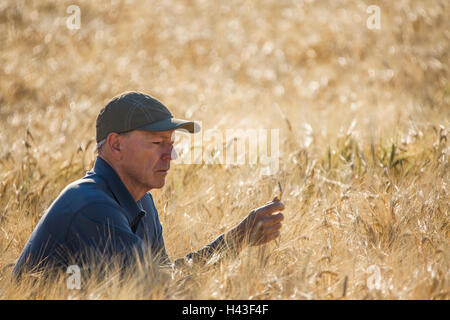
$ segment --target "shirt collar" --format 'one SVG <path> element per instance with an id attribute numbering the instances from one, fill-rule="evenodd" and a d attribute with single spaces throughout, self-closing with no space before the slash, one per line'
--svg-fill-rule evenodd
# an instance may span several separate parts
<path id="1" fill-rule="evenodd" d="M 105 180 L 108 186 L 121 207 L 124 208 L 130 221 L 131 221 L 142 211 L 146 212 L 139 206 L 121 180 L 119 176 L 113 168 L 104 160 L 100 157 L 97 157 L 92 172 L 99 176 L 104 180 Z"/>

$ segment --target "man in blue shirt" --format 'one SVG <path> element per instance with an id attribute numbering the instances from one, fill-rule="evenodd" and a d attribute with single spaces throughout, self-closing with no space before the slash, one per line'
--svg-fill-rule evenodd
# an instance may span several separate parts
<path id="1" fill-rule="evenodd" d="M 138 260 L 150 256 L 161 264 L 171 264 L 165 249 L 160 220 L 149 190 L 163 187 L 170 163 L 175 154 L 172 137 L 174 130 L 183 129 L 191 133 L 199 132 L 200 128 L 197 123 L 173 118 L 169 110 L 160 102 L 151 96 L 137 92 L 126 92 L 112 99 L 101 111 L 97 118 L 96 129 L 98 148 L 98 155 L 93 168 L 82 178 L 68 185 L 51 205 L 32 233 L 12 272 L 18 277 L 24 272 L 45 271 L 59 269 L 66 270 L 69 265 L 80 265 L 89 266 L 108 263 L 114 260 L 124 266 L 135 266 Z M 174 261 L 174 265 L 181 265 L 187 262 L 204 263 L 216 253 L 230 253 L 236 256 L 246 245 L 258 245 L 266 243 L 278 237 L 283 217 L 282 213 L 272 214 L 285 208 L 277 198 L 265 205 L 252 211 L 238 226 L 223 234 L 202 249 Z"/>

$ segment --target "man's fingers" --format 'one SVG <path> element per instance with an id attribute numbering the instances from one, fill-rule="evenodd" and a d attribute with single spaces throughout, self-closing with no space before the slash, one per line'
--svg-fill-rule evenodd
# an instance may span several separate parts
<path id="1" fill-rule="evenodd" d="M 278 233 L 281 231 L 281 227 L 282 227 L 281 223 L 278 224 L 266 227 L 262 232 L 264 236 L 270 236 L 271 234 Z"/>
<path id="2" fill-rule="evenodd" d="M 265 229 L 274 225 L 278 225 L 278 223 L 281 227 L 281 221 L 283 221 L 284 217 L 285 216 L 281 213 L 277 213 L 277 214 L 266 216 L 260 216 L 255 219 L 253 223 L 253 230 L 257 232 L 261 230 L 265 230 Z"/>
<path id="3" fill-rule="evenodd" d="M 279 223 L 284 220 L 284 215 L 281 213 L 277 213 L 277 214 L 266 216 L 260 218 L 262 223 L 267 225 L 271 225 Z"/>
<path id="4" fill-rule="evenodd" d="M 281 201 L 274 201 L 276 202 L 271 202 L 257 209 L 256 211 L 258 215 L 270 215 L 275 212 L 284 210 L 285 206 L 284 205 Z"/>
<path id="5" fill-rule="evenodd" d="M 260 237 L 256 244 L 259 245 L 261 245 L 269 242 L 276 239 L 280 235 L 280 231 L 278 230 L 279 231 L 274 231 L 270 233 L 263 235 L 265 236 Z"/>
<path id="6" fill-rule="evenodd" d="M 265 237 L 270 241 L 274 240 L 275 239 L 280 236 L 280 232 L 281 234 L 280 230 L 279 230 L 272 232 Z"/>
<path id="7" fill-rule="evenodd" d="M 253 241 L 255 244 L 262 244 L 270 241 L 278 237 L 281 231 L 282 224 L 280 222 L 273 224 L 265 224 L 261 222 L 259 222 L 256 226 L 251 237 L 252 237 Z"/>
<path id="8" fill-rule="evenodd" d="M 281 229 L 282 225 L 281 223 L 278 223 L 267 227 L 266 230 L 267 233 L 270 233 Z"/>
<path id="9" fill-rule="evenodd" d="M 284 210 L 285 206 L 281 201 L 273 201 L 259 208 L 253 210 L 241 225 L 243 229 L 243 233 L 248 239 L 251 245 L 259 244 L 268 242 L 279 236 L 282 225 L 281 223 L 285 216 L 280 211 Z"/>

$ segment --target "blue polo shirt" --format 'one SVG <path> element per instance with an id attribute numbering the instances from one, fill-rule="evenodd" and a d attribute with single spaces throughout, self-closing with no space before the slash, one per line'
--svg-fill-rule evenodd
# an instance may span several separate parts
<path id="1" fill-rule="evenodd" d="M 61 268 L 65 271 L 68 266 L 74 264 L 78 265 L 106 263 L 112 258 L 126 265 L 132 265 L 136 263 L 136 259 L 143 258 L 147 255 L 154 257 L 162 264 L 171 263 L 165 249 L 161 225 L 152 195 L 148 192 L 137 203 L 133 198 L 113 168 L 101 158 L 97 157 L 93 169 L 82 178 L 68 185 L 51 205 L 36 226 L 22 252 L 13 270 L 13 274 L 18 276 L 25 271 L 39 271 L 51 268 Z M 176 260 L 203 260 L 224 249 L 224 238 L 221 234 L 215 241 L 198 251 L 188 254 L 185 258 Z"/>

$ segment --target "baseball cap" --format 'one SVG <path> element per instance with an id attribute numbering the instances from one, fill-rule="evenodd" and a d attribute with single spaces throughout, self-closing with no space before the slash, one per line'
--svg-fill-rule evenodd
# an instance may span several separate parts
<path id="1" fill-rule="evenodd" d="M 139 92 L 125 92 L 111 99 L 100 112 L 96 121 L 96 141 L 99 142 L 107 137 L 110 132 L 123 133 L 134 130 L 160 131 L 164 131 L 176 129 L 184 129 L 191 133 L 196 133 L 200 131 L 201 127 L 197 122 L 174 118 L 171 112 L 160 101 L 149 95 Z"/>

